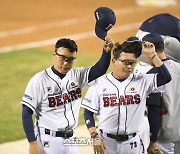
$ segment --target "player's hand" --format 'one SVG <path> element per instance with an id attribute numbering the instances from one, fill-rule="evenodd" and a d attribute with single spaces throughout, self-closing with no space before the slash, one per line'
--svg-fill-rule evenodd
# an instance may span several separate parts
<path id="1" fill-rule="evenodd" d="M 157 53 L 156 53 L 154 44 L 146 41 L 145 40 L 142 44 L 142 49 L 144 53 L 144 55 L 147 60 L 150 64 L 155 66 L 156 67 L 160 67 L 163 63 L 159 57 L 157 55 Z"/>
<path id="2" fill-rule="evenodd" d="M 36 141 L 32 141 L 34 142 L 30 142 L 29 145 L 29 154 L 42 154 L 42 152 Z"/>
<path id="3" fill-rule="evenodd" d="M 142 48 L 144 53 L 146 57 L 152 58 L 153 54 L 157 52 L 155 52 L 155 48 L 154 44 L 147 41 L 144 41 L 142 44 Z"/>
<path id="4" fill-rule="evenodd" d="M 108 35 L 105 37 L 104 46 L 103 47 L 106 52 L 110 52 L 114 49 L 115 45 L 113 44 L 115 44 L 113 39 L 109 36 Z"/>
<path id="5" fill-rule="evenodd" d="M 148 154 L 159 154 L 158 151 L 158 147 L 156 142 L 150 142 L 149 146 L 147 150 Z"/>
<path id="6" fill-rule="evenodd" d="M 103 142 L 101 138 L 97 135 L 94 139 L 93 137 L 93 144 L 94 154 L 104 154 L 104 151 L 105 147 Z"/>

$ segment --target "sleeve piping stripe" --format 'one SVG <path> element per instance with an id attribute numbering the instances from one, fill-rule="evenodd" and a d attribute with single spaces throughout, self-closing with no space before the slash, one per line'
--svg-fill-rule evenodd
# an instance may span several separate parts
<path id="1" fill-rule="evenodd" d="M 97 113 L 99 111 L 97 110 L 92 108 L 84 104 L 81 105 L 81 106 L 87 109 L 88 109 L 93 112 Z"/>
<path id="2" fill-rule="evenodd" d="M 32 109 L 34 111 L 35 111 L 35 107 L 33 106 L 27 102 L 23 100 L 20 101 L 23 102 L 22 104 L 26 105 Z"/>

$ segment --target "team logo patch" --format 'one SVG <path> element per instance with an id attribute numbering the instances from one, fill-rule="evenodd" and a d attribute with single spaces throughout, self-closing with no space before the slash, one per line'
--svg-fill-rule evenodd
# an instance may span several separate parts
<path id="1" fill-rule="evenodd" d="M 74 88 L 78 86 L 78 84 L 73 81 L 70 82 L 70 87 Z"/>
<path id="2" fill-rule="evenodd" d="M 48 141 L 44 141 L 43 143 L 44 147 L 49 147 L 49 142 Z"/>
<path id="3" fill-rule="evenodd" d="M 74 87 L 76 84 L 73 82 L 71 82 L 70 85 Z"/>
<path id="4" fill-rule="evenodd" d="M 135 88 L 133 87 L 132 86 L 130 90 L 132 91 L 135 91 Z"/>
<path id="5" fill-rule="evenodd" d="M 90 119 L 86 120 L 86 124 L 90 124 L 90 120 L 88 120 Z"/>

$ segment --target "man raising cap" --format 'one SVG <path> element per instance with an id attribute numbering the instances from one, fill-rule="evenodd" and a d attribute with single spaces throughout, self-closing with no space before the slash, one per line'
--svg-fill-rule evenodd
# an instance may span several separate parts
<path id="1" fill-rule="evenodd" d="M 106 73 L 110 63 L 112 46 L 114 46 L 114 42 L 110 36 L 106 36 L 103 42 L 103 49 L 101 57 L 97 63 L 92 66 L 87 67 L 83 67 L 73 68 L 74 62 L 77 56 L 78 49 L 77 45 L 75 41 L 68 38 L 61 38 L 55 43 L 55 48 L 52 52 L 53 62 L 52 66 L 35 74 L 28 83 L 25 91 L 21 101 L 22 107 L 22 122 L 25 134 L 29 143 L 29 154 L 78 154 L 78 147 L 72 143 L 76 140 L 75 136 L 74 131 L 78 123 L 78 117 L 81 103 L 82 95 L 82 88 L 89 85 L 92 81 Z M 66 146 L 65 143 L 66 139 L 70 139 L 72 144 L 71 146 Z M 35 130 L 34 128 L 32 114 L 35 114 Z"/>
<path id="2" fill-rule="evenodd" d="M 149 42 L 144 42 L 141 44 L 137 37 L 131 37 L 127 39 L 121 44 L 116 43 L 116 47 L 113 51 L 113 56 L 112 60 L 113 68 L 113 72 L 104 75 L 95 80 L 95 84 L 89 88 L 86 94 L 82 103 L 82 107 L 85 108 L 84 113 L 84 119 L 94 144 L 93 146 L 95 154 L 105 154 L 138 154 L 143 153 L 142 144 L 143 146 L 143 141 L 141 141 L 139 134 L 139 127 L 142 122 L 141 122 L 144 118 L 144 113 L 146 100 L 146 96 L 150 93 L 156 91 L 162 85 L 168 83 L 171 79 L 170 75 L 160 59 L 156 55 L 154 56 L 155 49 L 153 44 Z M 137 59 L 140 55 L 143 48 L 144 53 L 149 59 L 156 67 L 157 74 L 136 75 L 133 73 Z M 98 131 L 95 126 L 94 114 L 96 114 L 98 121 Z"/>
<path id="3" fill-rule="evenodd" d="M 180 82 L 179 84 L 180 70 L 180 64 L 174 61 L 167 58 L 164 52 L 164 45 L 163 40 L 161 36 L 157 34 L 148 34 L 143 37 L 143 41 L 148 41 L 154 43 L 157 55 L 163 62 L 169 71 L 172 77 L 172 81 L 168 83 L 165 87 L 165 92 L 162 94 L 151 94 L 147 100 L 148 110 L 148 117 L 150 125 L 151 137 L 151 141 L 150 145 L 148 149 L 148 153 L 152 152 L 157 147 L 157 143 L 160 148 L 163 152 L 164 153 L 168 154 L 172 153 L 175 154 L 179 154 L 180 152 L 180 123 L 179 125 L 180 117 L 179 113 L 180 103 L 180 95 L 177 95 L 177 94 L 179 90 Z"/>

